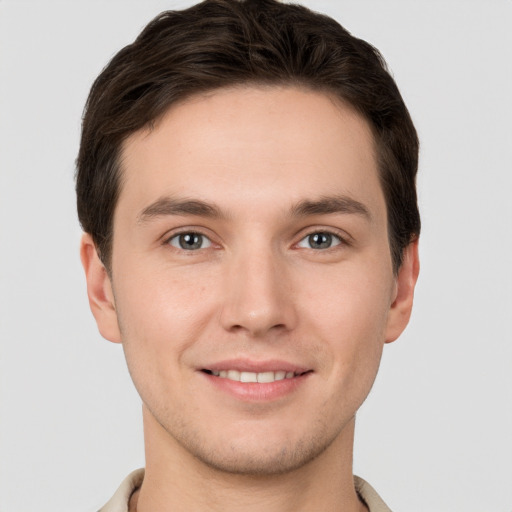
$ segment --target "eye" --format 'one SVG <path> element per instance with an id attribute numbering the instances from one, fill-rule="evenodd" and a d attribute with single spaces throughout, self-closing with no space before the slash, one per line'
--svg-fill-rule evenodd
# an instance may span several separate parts
<path id="1" fill-rule="evenodd" d="M 341 244 L 342 242 L 341 238 L 331 233 L 327 232 L 316 232 L 308 235 L 301 240 L 297 245 L 298 247 L 318 250 L 327 249 Z"/>
<path id="2" fill-rule="evenodd" d="M 206 236 L 196 232 L 184 232 L 173 236 L 169 239 L 167 243 L 172 246 L 183 250 L 192 251 L 206 248 L 211 247 L 212 243 Z"/>

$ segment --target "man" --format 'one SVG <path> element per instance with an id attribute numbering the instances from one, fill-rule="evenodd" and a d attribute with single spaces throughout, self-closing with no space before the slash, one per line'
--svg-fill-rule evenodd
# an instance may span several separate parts
<path id="1" fill-rule="evenodd" d="M 102 511 L 382 511 L 389 510 L 371 486 L 351 473 L 355 414 L 373 385 L 384 343 L 396 340 L 408 323 L 419 266 L 417 244 L 420 228 L 415 189 L 418 149 L 417 135 L 403 101 L 377 50 L 352 36 L 331 19 L 301 7 L 268 0 L 209 0 L 184 11 L 163 13 L 148 25 L 133 44 L 119 51 L 95 82 L 87 103 L 77 167 L 78 214 L 84 231 L 81 248 L 90 304 L 102 336 L 123 346 L 128 367 L 143 404 L 146 468 L 130 475 Z"/>

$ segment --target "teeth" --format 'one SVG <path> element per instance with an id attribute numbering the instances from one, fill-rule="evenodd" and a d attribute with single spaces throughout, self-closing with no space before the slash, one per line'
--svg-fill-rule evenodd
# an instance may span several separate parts
<path id="1" fill-rule="evenodd" d="M 260 383 L 270 383 L 275 381 L 275 376 L 274 372 L 263 372 L 257 374 L 257 381 Z"/>
<path id="2" fill-rule="evenodd" d="M 248 372 L 233 370 L 223 370 L 219 371 L 211 371 L 212 374 L 221 378 L 226 378 L 230 380 L 237 381 L 244 383 L 270 383 L 285 379 L 290 379 L 296 376 L 295 372 L 278 371 L 274 372 L 270 371 L 257 373 L 253 372 Z"/>
<path id="3" fill-rule="evenodd" d="M 258 380 L 257 378 L 259 374 L 258 374 L 251 372 L 240 372 L 240 382 L 257 382 Z"/>

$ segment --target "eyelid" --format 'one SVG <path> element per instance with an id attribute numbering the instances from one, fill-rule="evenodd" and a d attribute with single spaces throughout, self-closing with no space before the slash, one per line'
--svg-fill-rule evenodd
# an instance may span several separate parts
<path id="1" fill-rule="evenodd" d="M 332 242 L 330 246 L 323 248 L 318 247 L 318 248 L 308 246 L 310 242 L 309 239 L 311 236 L 317 234 L 314 232 L 304 237 L 297 243 L 297 247 L 302 249 L 311 250 L 319 252 L 323 252 L 328 251 L 337 247 L 343 244 L 343 240 L 335 234 L 324 232 L 320 232 L 318 233 L 326 234 L 330 236 Z"/>
<path id="2" fill-rule="evenodd" d="M 184 232 L 186 233 L 177 234 L 169 238 L 168 243 L 171 246 L 179 250 L 183 250 L 189 252 L 193 252 L 210 248 L 212 245 L 212 241 L 206 236 L 200 233 L 194 232 Z M 180 237 L 183 235 L 192 235 L 195 237 L 200 237 L 201 241 L 201 246 L 196 248 L 191 247 L 187 248 L 181 246 L 181 242 Z M 175 239 L 177 242 L 176 244 L 174 243 Z"/>
<path id="3" fill-rule="evenodd" d="M 182 227 L 173 229 L 167 232 L 161 237 L 161 241 L 162 245 L 166 246 L 170 246 L 180 250 L 180 249 L 171 245 L 170 241 L 174 238 L 184 234 L 195 234 L 200 235 L 205 238 L 210 242 L 210 246 L 218 246 L 219 244 L 214 241 L 214 237 L 206 232 L 209 231 L 198 226 L 184 226 Z"/>
<path id="4" fill-rule="evenodd" d="M 323 233 L 328 234 L 339 239 L 340 243 L 333 247 L 340 245 L 350 246 L 353 242 L 353 238 L 346 232 L 336 228 L 330 227 L 315 226 L 313 227 L 307 228 L 300 233 L 300 237 L 298 241 L 294 245 L 296 246 L 306 238 L 314 234 L 319 233 Z"/>
<path id="5" fill-rule="evenodd" d="M 353 243 L 353 239 L 351 235 L 344 231 L 337 228 L 318 226 L 312 226 L 301 231 L 299 240 L 292 245 L 296 246 L 307 237 L 316 233 L 325 233 L 337 238 L 341 242 L 330 248 L 338 247 L 338 245 L 351 246 Z M 210 242 L 211 246 L 215 246 L 219 247 L 221 244 L 215 241 L 215 237 L 206 229 L 198 226 L 183 226 L 169 231 L 162 235 L 161 240 L 162 245 L 171 246 L 170 240 L 182 234 L 194 233 L 203 236 Z M 329 250 L 330 249 L 324 249 L 324 251 Z"/>

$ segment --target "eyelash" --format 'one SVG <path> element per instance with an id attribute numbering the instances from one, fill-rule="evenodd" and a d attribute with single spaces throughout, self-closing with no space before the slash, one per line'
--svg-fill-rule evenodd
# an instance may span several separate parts
<path id="1" fill-rule="evenodd" d="M 294 246 L 297 247 L 317 252 L 325 252 L 340 246 L 349 246 L 350 244 L 346 237 L 342 236 L 338 233 L 330 229 L 316 229 L 305 234 Z M 177 250 L 190 253 L 199 251 L 199 250 L 211 248 L 214 243 L 210 237 L 198 230 L 191 229 L 189 230 L 184 230 L 177 233 L 173 233 L 170 237 L 166 237 L 163 245 L 169 245 Z M 330 246 L 321 248 L 307 247 L 299 245 L 302 243 L 311 243 L 311 237 L 316 235 L 323 235 L 327 236 Z M 181 244 L 180 237 L 187 235 L 191 235 L 195 237 L 201 237 L 201 246 L 196 248 L 184 248 Z M 176 239 L 176 246 L 171 242 Z M 331 242 L 337 242 L 333 246 Z M 205 241 L 208 245 L 204 247 Z"/>
<path id="2" fill-rule="evenodd" d="M 317 229 L 308 233 L 300 239 L 296 246 L 310 250 L 323 252 L 332 249 L 341 245 L 349 245 L 345 238 L 339 234 L 330 230 Z M 334 243 L 334 245 L 330 244 L 329 247 L 320 248 L 306 247 L 301 246 L 300 244 L 306 241 L 306 243 L 311 243 L 311 237 L 314 237 L 316 235 L 323 235 L 327 237 L 329 241 Z M 337 243 L 333 242 L 337 241 Z"/>
<path id="3" fill-rule="evenodd" d="M 196 230 L 188 230 L 175 233 L 171 236 L 166 238 L 164 244 L 169 245 L 173 247 L 178 250 L 186 252 L 195 252 L 194 249 L 188 248 L 189 249 L 182 247 L 180 241 L 180 237 L 191 235 L 194 237 L 201 237 L 202 241 L 207 241 L 209 245 L 206 247 L 200 247 L 196 249 L 196 250 L 208 248 L 212 246 L 213 244 L 212 240 L 208 236 L 201 232 Z M 172 242 L 175 238 L 181 247 L 175 246 Z"/>

